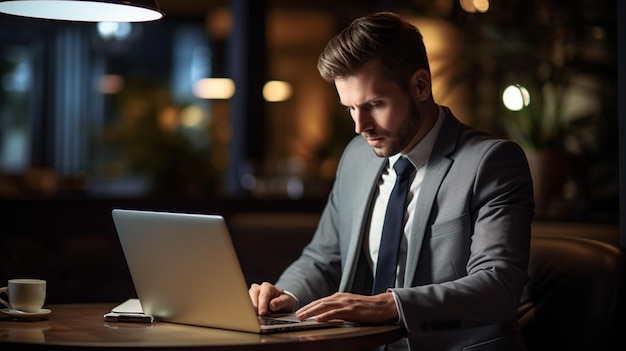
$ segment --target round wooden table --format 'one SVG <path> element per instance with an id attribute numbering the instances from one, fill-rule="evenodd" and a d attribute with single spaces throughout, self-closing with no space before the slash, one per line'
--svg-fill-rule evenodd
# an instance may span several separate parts
<path id="1" fill-rule="evenodd" d="M 32 349 L 70 349 L 75 350 L 96 348 L 100 350 L 143 349 L 173 350 L 182 348 L 197 350 L 321 350 L 328 351 L 333 350 L 352 351 L 361 350 L 393 342 L 403 337 L 400 326 L 360 326 L 338 327 L 297 331 L 263 335 L 162 322 L 148 323 L 112 323 L 103 321 L 103 315 L 117 304 L 62 304 L 44 306 L 53 311 L 40 320 L 21 320 L 9 319 L 0 312 L 0 349 L 5 350 Z"/>

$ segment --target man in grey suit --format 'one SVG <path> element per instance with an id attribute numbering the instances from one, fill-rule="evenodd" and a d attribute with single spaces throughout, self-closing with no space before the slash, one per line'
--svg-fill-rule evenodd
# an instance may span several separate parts
<path id="1" fill-rule="evenodd" d="M 417 29 L 393 13 L 379 13 L 356 20 L 329 42 L 319 59 L 318 68 L 323 78 L 335 84 L 341 102 L 348 110 L 355 124 L 356 137 L 348 145 L 339 164 L 334 185 L 314 236 L 301 255 L 281 276 L 276 284 L 252 284 L 249 293 L 258 313 L 263 315 L 278 311 L 296 311 L 297 317 L 324 320 L 337 318 L 367 324 L 399 323 L 405 330 L 405 338 L 391 345 L 387 349 L 436 350 L 523 350 L 524 344 L 515 325 L 516 312 L 527 275 L 531 223 L 534 213 L 532 184 L 524 152 L 513 142 L 496 138 L 460 123 L 448 108 L 436 104 L 431 93 L 431 76 L 422 37 Z M 384 231 L 385 213 L 396 177 L 393 166 L 401 158 L 408 158 L 415 169 L 411 175 L 397 257 L 395 283 L 380 293 L 371 293 L 380 251 L 385 241 Z"/>

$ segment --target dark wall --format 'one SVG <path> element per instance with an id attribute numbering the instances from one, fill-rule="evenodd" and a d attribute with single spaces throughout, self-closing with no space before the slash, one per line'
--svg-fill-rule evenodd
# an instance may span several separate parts
<path id="1" fill-rule="evenodd" d="M 164 211 L 217 214 L 222 214 L 226 218 L 247 282 L 274 281 L 286 266 L 296 258 L 313 233 L 322 204 L 318 202 L 263 202 L 247 201 L 243 202 L 221 201 L 212 202 L 194 201 L 128 201 L 106 200 L 36 200 L 28 201 L 13 200 L 0 202 L 0 216 L 2 223 L 0 235 L 0 284 L 4 285 L 8 279 L 23 277 L 42 278 L 48 281 L 48 303 L 93 302 L 113 302 L 120 301 L 136 296 L 111 217 L 111 209 L 116 208 L 145 209 Z M 283 215 L 297 211 L 298 215 Z"/>
<path id="2" fill-rule="evenodd" d="M 622 97 L 626 96 L 626 17 L 626 4 L 622 1 L 617 1 L 618 47 L 618 97 L 619 95 L 618 104 L 619 134 L 619 155 L 620 187 L 620 208 L 626 203 L 626 100 Z M 626 210 L 620 209 L 621 237 L 621 245 L 626 248 Z"/>

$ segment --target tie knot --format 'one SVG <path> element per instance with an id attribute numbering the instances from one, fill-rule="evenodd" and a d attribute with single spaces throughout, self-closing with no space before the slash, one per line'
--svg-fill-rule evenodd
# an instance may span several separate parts
<path id="1" fill-rule="evenodd" d="M 404 157 L 400 157 L 396 162 L 393 167 L 398 177 L 408 177 L 414 170 L 415 169 L 413 165 L 409 160 L 408 158 Z"/>

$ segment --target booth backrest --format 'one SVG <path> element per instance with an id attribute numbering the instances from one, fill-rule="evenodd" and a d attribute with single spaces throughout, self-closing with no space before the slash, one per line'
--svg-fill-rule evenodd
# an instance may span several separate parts
<path id="1" fill-rule="evenodd" d="M 530 351 L 549 350 L 623 350 L 625 337 L 626 329 L 620 329 L 624 316 L 623 310 L 625 263 L 625 254 L 622 248 L 600 241 L 571 237 L 534 237 L 531 241 L 529 269 L 530 279 L 526 287 L 518 315 L 519 325 Z"/>

